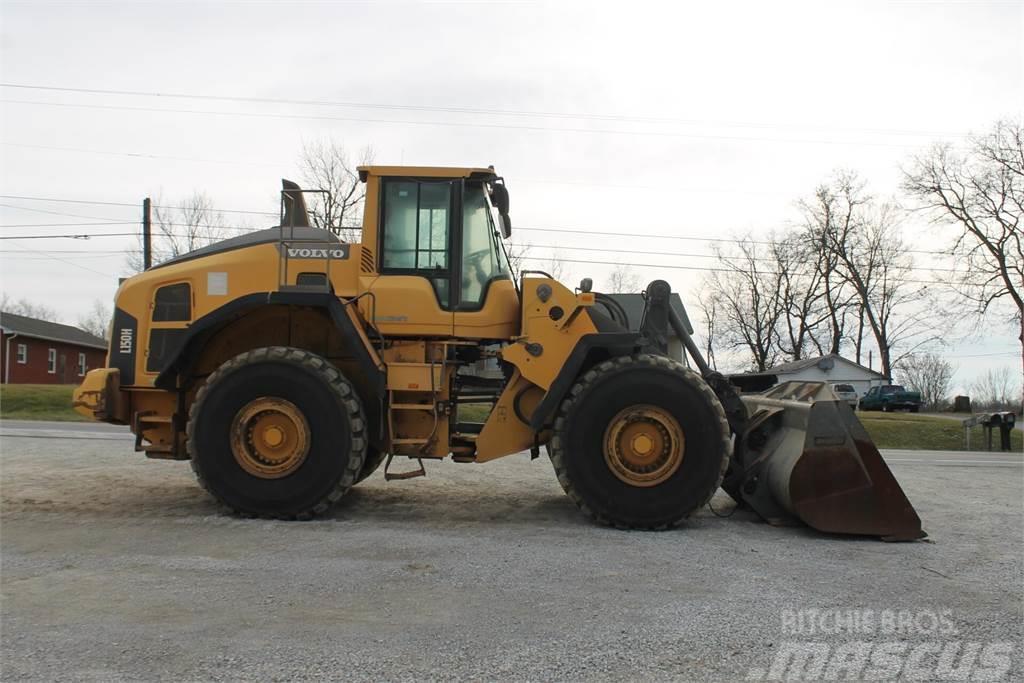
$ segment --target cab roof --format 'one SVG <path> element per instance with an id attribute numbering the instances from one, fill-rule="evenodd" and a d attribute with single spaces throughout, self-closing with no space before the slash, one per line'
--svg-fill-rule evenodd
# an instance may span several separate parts
<path id="1" fill-rule="evenodd" d="M 410 166 L 376 166 L 358 166 L 360 181 L 365 182 L 369 176 L 388 177 L 419 177 L 442 178 L 464 178 L 480 180 L 491 180 L 498 177 L 495 172 L 493 167 L 483 168 L 459 167 L 432 167 Z"/>

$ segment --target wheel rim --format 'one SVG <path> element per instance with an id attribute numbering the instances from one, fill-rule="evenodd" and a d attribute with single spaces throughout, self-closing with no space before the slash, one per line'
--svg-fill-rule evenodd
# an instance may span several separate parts
<path id="1" fill-rule="evenodd" d="M 305 460 L 309 451 L 309 427 L 305 416 L 294 404 L 281 398 L 261 397 L 248 403 L 236 413 L 231 426 L 231 447 L 235 460 L 248 473 L 261 478 L 274 479 L 286 476 L 295 471 Z"/>
<path id="2" fill-rule="evenodd" d="M 604 452 L 606 462 L 614 475 L 622 481 L 632 486 L 645 487 L 655 486 L 670 478 L 678 469 L 683 459 L 685 448 L 685 439 L 683 431 L 676 419 L 663 409 L 650 405 L 638 405 L 621 410 L 610 422 L 604 437 Z"/>

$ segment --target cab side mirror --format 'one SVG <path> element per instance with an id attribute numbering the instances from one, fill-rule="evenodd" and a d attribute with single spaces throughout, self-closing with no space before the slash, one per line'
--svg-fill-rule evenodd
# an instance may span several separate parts
<path id="1" fill-rule="evenodd" d="M 510 238 L 512 228 L 509 213 L 509 194 L 507 189 L 503 184 L 495 182 L 491 187 L 491 197 L 492 203 L 498 211 L 500 219 L 500 228 L 503 238 Z"/>
<path id="2" fill-rule="evenodd" d="M 491 197 L 492 203 L 501 215 L 507 215 L 509 212 L 509 194 L 507 189 L 503 184 L 497 183 L 493 183 L 491 189 Z"/>

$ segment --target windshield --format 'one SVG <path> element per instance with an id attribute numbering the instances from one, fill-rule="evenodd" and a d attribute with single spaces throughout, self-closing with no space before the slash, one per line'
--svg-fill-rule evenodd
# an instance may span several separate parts
<path id="1" fill-rule="evenodd" d="M 484 196 L 488 209 L 487 214 L 489 225 L 489 229 L 502 271 L 511 276 L 512 270 L 505 247 L 502 241 L 501 235 L 494 220 L 496 210 L 486 192 Z"/>
<path id="2" fill-rule="evenodd" d="M 510 269 L 496 230 L 492 215 L 492 207 L 485 193 L 482 185 L 470 185 L 466 184 L 463 200 L 462 267 L 461 300 L 463 304 L 481 303 L 488 284 L 492 279 L 510 278 Z"/>

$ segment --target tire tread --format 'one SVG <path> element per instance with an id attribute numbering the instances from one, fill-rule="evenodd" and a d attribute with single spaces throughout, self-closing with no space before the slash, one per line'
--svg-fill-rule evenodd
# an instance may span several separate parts
<path id="1" fill-rule="evenodd" d="M 573 386 L 557 411 L 553 427 L 553 434 L 549 454 L 559 482 L 565 492 L 581 511 L 599 524 L 625 529 L 663 530 L 677 526 L 709 501 L 721 484 L 729 464 L 731 449 L 730 429 L 722 406 L 711 388 L 697 373 L 678 362 L 667 357 L 650 354 L 634 354 L 610 359 L 593 366 Z M 567 418 L 579 402 L 597 382 L 601 378 L 610 373 L 628 368 L 643 366 L 662 368 L 679 374 L 691 385 L 703 394 L 715 413 L 722 438 L 719 469 L 716 481 L 699 505 L 690 510 L 683 511 L 675 518 L 659 524 L 638 524 L 612 519 L 593 510 L 582 498 L 568 474 L 564 444 L 564 434 Z"/>
<path id="2" fill-rule="evenodd" d="M 336 367 L 320 356 L 309 351 L 292 347 L 273 346 L 254 349 L 238 355 L 224 363 L 207 378 L 191 405 L 186 428 L 186 441 L 191 467 L 200 486 L 218 501 L 221 506 L 233 513 L 241 516 L 285 520 L 306 520 L 323 514 L 346 493 L 356 481 L 364 461 L 367 443 L 366 422 L 361 405 L 353 386 Z M 320 378 L 346 412 L 351 431 L 352 448 L 347 466 L 337 483 L 322 498 L 303 510 L 290 514 L 259 514 L 233 507 L 220 498 L 205 480 L 197 465 L 195 423 L 211 390 L 227 377 L 250 365 L 264 362 L 281 362 L 294 365 Z"/>

